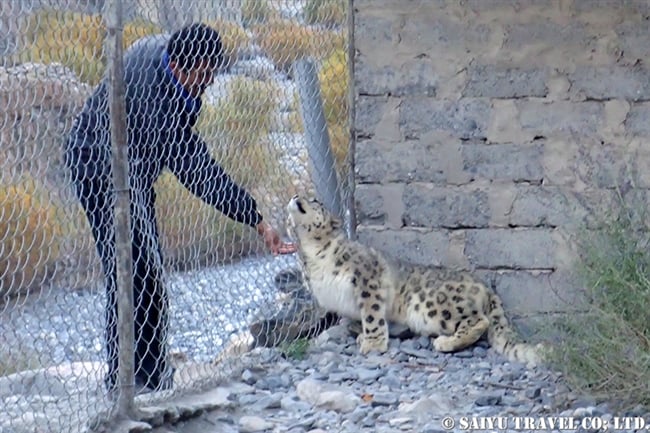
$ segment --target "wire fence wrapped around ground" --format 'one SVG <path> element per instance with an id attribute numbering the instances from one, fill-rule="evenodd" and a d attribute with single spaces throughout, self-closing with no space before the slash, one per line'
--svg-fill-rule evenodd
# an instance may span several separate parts
<path id="1" fill-rule="evenodd" d="M 204 389 L 235 370 L 239 354 L 257 345 L 279 346 L 308 333 L 324 319 L 313 309 L 296 273 L 297 261 L 292 254 L 274 256 L 264 241 L 264 228 L 275 228 L 285 241 L 285 205 L 296 192 L 317 195 L 350 224 L 351 208 L 348 0 L 217 0 L 201 2 L 186 0 L 19 0 L 0 3 L 0 408 L 0 432 L 74 432 L 91 430 L 98 419 L 109 420 L 154 399 L 163 400 Z M 187 67 L 174 51 L 174 36 L 193 53 L 214 45 L 209 28 L 218 32 L 220 52 Z M 134 347 L 129 353 L 129 333 L 132 326 Z M 123 300 L 132 291 L 133 308 Z M 123 89 L 116 77 L 124 77 Z"/>

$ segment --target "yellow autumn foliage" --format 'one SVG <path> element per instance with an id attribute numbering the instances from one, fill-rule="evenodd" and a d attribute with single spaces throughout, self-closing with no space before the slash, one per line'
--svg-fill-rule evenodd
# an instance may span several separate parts
<path id="1" fill-rule="evenodd" d="M 57 205 L 49 199 L 43 187 L 26 175 L 21 182 L 0 185 L 0 295 L 15 294 L 25 289 L 36 288 L 45 283 L 51 275 L 53 263 L 59 258 L 59 243 L 62 233 L 61 227 L 57 218 Z"/>
<path id="2" fill-rule="evenodd" d="M 237 76 L 228 82 L 226 89 L 226 97 L 221 100 L 213 107 L 205 106 L 197 125 L 197 129 L 206 137 L 214 136 L 235 145 L 246 144 L 257 141 L 261 136 L 269 132 L 278 97 L 278 87 L 274 82 L 258 80 L 243 76 Z"/>
<path id="3" fill-rule="evenodd" d="M 292 64 L 302 58 L 311 57 L 317 60 L 322 60 L 326 58 L 337 49 L 345 47 L 345 37 L 342 32 L 316 29 L 304 26 L 295 21 L 285 20 L 272 20 L 267 23 L 254 26 L 253 31 L 256 40 L 263 52 L 268 56 L 278 69 L 285 71 L 290 71 Z"/>
<path id="4" fill-rule="evenodd" d="M 347 124 L 349 121 L 349 87 L 350 75 L 347 51 L 340 49 L 335 52 L 323 62 L 319 74 L 319 79 L 324 105 L 324 110 L 328 124 Z"/>
<path id="5" fill-rule="evenodd" d="M 348 55 L 346 49 L 337 49 L 323 62 L 319 74 L 319 79 L 323 101 L 323 107 L 328 126 L 331 144 L 339 169 L 344 167 L 349 150 L 350 140 L 349 110 L 350 74 L 348 62 Z"/>
<path id="6" fill-rule="evenodd" d="M 242 4 L 241 11 L 242 21 L 247 25 L 251 25 L 268 22 L 271 19 L 277 18 L 278 14 L 276 10 L 272 8 L 272 7 L 268 0 L 244 0 Z"/>
<path id="7" fill-rule="evenodd" d="M 106 34 L 106 29 L 101 16 L 72 12 L 64 12 L 44 9 L 31 15 L 25 20 L 20 32 L 25 39 L 21 49 L 15 60 L 19 62 L 60 63 L 74 71 L 81 81 L 94 85 L 99 82 L 104 73 L 105 67 L 105 61 L 103 57 L 103 45 Z M 151 22 L 136 20 L 125 24 L 123 32 L 123 44 L 125 49 L 138 39 L 144 36 L 161 32 L 159 27 Z"/>
<path id="8" fill-rule="evenodd" d="M 236 60 L 238 51 L 250 44 L 250 37 L 244 28 L 236 22 L 224 20 L 213 20 L 205 23 L 218 31 L 222 42 L 222 50 L 225 61 L 225 66 L 231 66 Z"/>
<path id="9" fill-rule="evenodd" d="M 318 24 L 328 26 L 344 25 L 345 23 L 347 15 L 347 0 L 308 0 L 305 6 L 304 11 L 305 19 L 308 24 Z"/>

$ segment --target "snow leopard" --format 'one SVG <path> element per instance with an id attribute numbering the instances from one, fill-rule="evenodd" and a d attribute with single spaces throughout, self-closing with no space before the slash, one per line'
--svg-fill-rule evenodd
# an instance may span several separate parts
<path id="1" fill-rule="evenodd" d="M 521 341 L 506 317 L 502 301 L 494 291 L 468 272 L 414 264 L 391 258 L 375 249 L 348 238 L 341 221 L 316 199 L 294 196 L 287 205 L 287 223 L 290 234 L 295 238 L 304 281 L 313 294 L 321 308 L 361 322 L 363 331 L 357 337 L 360 353 L 365 354 L 371 351 L 385 352 L 388 348 L 388 322 L 405 324 L 416 334 L 431 337 L 432 347 L 441 352 L 455 352 L 471 346 L 487 333 L 487 341 L 499 353 L 511 360 L 534 365 L 541 364 L 545 346 L 529 344 Z"/>

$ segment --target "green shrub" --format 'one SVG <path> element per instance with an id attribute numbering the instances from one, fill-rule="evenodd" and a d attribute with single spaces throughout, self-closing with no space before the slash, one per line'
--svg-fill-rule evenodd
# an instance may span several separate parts
<path id="1" fill-rule="evenodd" d="M 63 12 L 51 10 L 42 10 L 29 16 L 21 28 L 21 33 L 26 40 L 15 60 L 16 62 L 61 63 L 75 72 L 81 81 L 91 84 L 97 84 L 103 75 L 105 68 L 105 60 L 103 56 L 103 44 L 106 34 L 106 30 L 101 16 L 70 12 Z M 138 39 L 144 36 L 160 32 L 160 28 L 152 23 L 138 20 L 125 24 L 123 32 L 123 44 L 125 49 Z"/>
<path id="2" fill-rule="evenodd" d="M 35 180 L 25 176 L 21 182 L 0 185 L 0 296 L 15 294 L 23 290 L 41 285 L 51 276 L 54 263 L 59 255 L 59 242 L 62 232 L 57 216 L 57 207 L 48 197 L 46 192 Z"/>
<path id="3" fill-rule="evenodd" d="M 318 24 L 328 26 L 340 26 L 345 24 L 347 15 L 347 0 L 310 0 L 305 4 L 304 14 L 306 22 L 310 24 Z"/>
<path id="4" fill-rule="evenodd" d="M 309 339 L 304 338 L 300 338 L 289 342 L 286 342 L 281 344 L 278 349 L 286 358 L 296 360 L 302 360 L 306 357 L 309 347 L 310 343 Z"/>
<path id="5" fill-rule="evenodd" d="M 584 231 L 580 243 L 581 269 L 585 284 L 586 311 L 559 319 L 553 325 L 554 332 L 558 332 L 562 343 L 553 348 L 552 360 L 556 367 L 564 373 L 570 383 L 579 391 L 617 403 L 621 410 L 640 404 L 650 405 L 650 301 L 650 252 L 648 248 L 648 232 L 639 229 L 638 219 L 634 218 L 628 207 L 621 201 L 620 212 L 611 215 L 599 230 Z"/>

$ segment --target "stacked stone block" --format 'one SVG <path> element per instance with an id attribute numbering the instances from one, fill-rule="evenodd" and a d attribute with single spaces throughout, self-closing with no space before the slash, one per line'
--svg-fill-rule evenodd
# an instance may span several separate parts
<path id="1" fill-rule="evenodd" d="M 650 176 L 650 3 L 646 1 L 590 0 L 482 0 L 450 1 L 354 0 L 355 156 L 357 231 L 359 239 L 392 255 L 420 263 L 475 270 L 505 298 L 506 305 L 518 315 L 566 311 L 582 284 L 576 276 L 576 240 L 605 216 L 622 190 L 624 198 L 646 208 Z"/>

